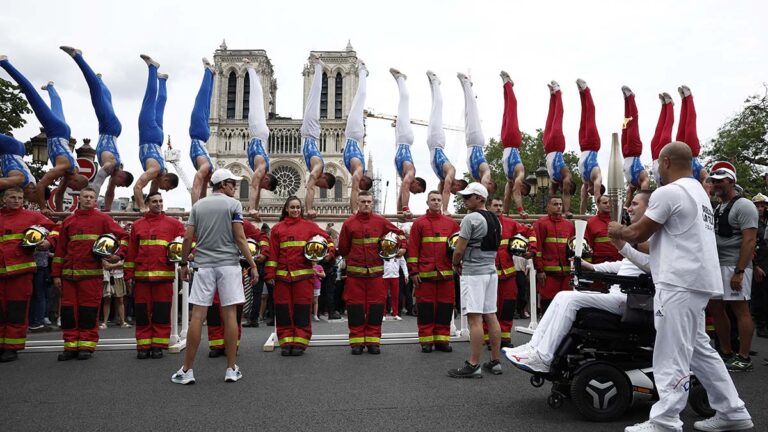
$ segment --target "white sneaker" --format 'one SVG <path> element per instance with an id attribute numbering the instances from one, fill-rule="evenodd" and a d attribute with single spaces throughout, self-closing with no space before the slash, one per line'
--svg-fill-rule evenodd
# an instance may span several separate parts
<path id="1" fill-rule="evenodd" d="M 641 423 L 636 424 L 632 426 L 629 426 L 624 429 L 624 432 L 662 432 L 665 430 L 649 420 L 648 421 Z"/>
<path id="2" fill-rule="evenodd" d="M 183 366 L 170 378 L 173 383 L 185 385 L 190 384 L 194 384 L 195 382 L 194 374 L 192 369 L 190 369 L 185 372 L 184 373 Z"/>
<path id="3" fill-rule="evenodd" d="M 586 81 L 580 78 L 576 80 L 576 83 L 579 91 L 583 91 L 587 89 L 587 85 Z"/>
<path id="4" fill-rule="evenodd" d="M 514 86 L 514 84 L 510 76 L 507 72 L 502 70 L 500 73 L 500 77 L 501 77 L 503 82 L 505 83 L 508 82 Z"/>
<path id="5" fill-rule="evenodd" d="M 320 321 L 319 317 L 317 316 L 319 315 L 313 315 L 313 321 Z"/>
<path id="6" fill-rule="evenodd" d="M 99 329 L 107 329 L 107 325 L 106 323 L 102 323 L 99 325 Z"/>
<path id="7" fill-rule="evenodd" d="M 155 66 L 155 68 L 159 68 L 160 64 L 152 59 L 151 57 L 145 54 L 141 54 L 140 57 L 149 66 Z"/>
<path id="8" fill-rule="evenodd" d="M 436 83 L 439 84 L 441 83 L 439 79 L 435 73 L 433 71 L 429 70 L 426 73 L 427 76 L 430 83 L 434 82 L 438 82 Z"/>
<path id="9" fill-rule="evenodd" d="M 550 88 L 552 93 L 554 93 L 558 91 L 560 91 L 560 85 L 556 81 L 552 80 L 549 85 Z"/>
<path id="10" fill-rule="evenodd" d="M 501 351 L 511 360 L 511 355 L 515 355 L 528 354 L 533 350 L 530 344 L 526 343 L 516 347 L 508 348 L 502 348 Z"/>
<path id="11" fill-rule="evenodd" d="M 679 91 L 681 98 L 684 98 L 691 95 L 691 91 L 689 87 L 685 85 L 682 85 L 679 89 Z"/>
<path id="12" fill-rule="evenodd" d="M 224 381 L 227 382 L 235 382 L 241 379 L 242 378 L 242 374 L 238 366 L 236 364 L 234 368 L 235 369 L 229 368 L 227 368 Z"/>
<path id="13" fill-rule="evenodd" d="M 535 350 L 529 350 L 531 351 L 517 354 L 509 354 L 505 356 L 518 368 L 531 372 L 548 373 L 550 369 L 549 365 L 544 362 Z"/>
<path id="14" fill-rule="evenodd" d="M 132 325 L 126 322 L 124 322 L 121 324 L 121 328 L 132 328 Z"/>
<path id="15" fill-rule="evenodd" d="M 391 73 L 395 80 L 398 80 L 400 78 L 404 78 L 402 79 L 407 80 L 407 76 L 395 68 L 390 68 L 389 71 Z"/>
<path id="16" fill-rule="evenodd" d="M 167 80 L 169 78 L 169 74 L 159 73 L 158 74 L 157 76 L 159 80 Z"/>
<path id="17" fill-rule="evenodd" d="M 398 315 L 397 315 L 393 317 L 393 319 L 398 321 L 402 321 L 402 318 Z"/>
<path id="18" fill-rule="evenodd" d="M 719 431 L 735 431 L 752 429 L 754 425 L 751 419 L 729 420 L 715 416 L 704 420 L 698 421 L 694 423 L 694 429 L 700 431 L 718 432 Z"/>
<path id="19" fill-rule="evenodd" d="M 627 86 L 625 85 L 621 87 L 622 93 L 623 93 L 625 98 L 627 98 L 635 93 Z M 661 98 L 661 99 L 663 103 L 663 96 L 661 95 L 660 94 Z"/>

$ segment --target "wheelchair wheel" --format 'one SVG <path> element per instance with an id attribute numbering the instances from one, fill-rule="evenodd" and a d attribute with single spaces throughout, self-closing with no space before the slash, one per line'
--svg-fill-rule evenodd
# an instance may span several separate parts
<path id="1" fill-rule="evenodd" d="M 615 420 L 624 413 L 631 403 L 631 389 L 628 381 L 624 373 L 615 367 L 604 363 L 600 363 L 584 367 L 574 378 L 571 387 L 571 398 L 579 413 L 587 419 L 591 421 L 603 422 Z"/>
<path id="2" fill-rule="evenodd" d="M 692 377 L 688 400 L 688 404 L 693 411 L 700 416 L 707 418 L 713 417 L 716 412 L 711 407 L 708 401 L 707 393 L 705 389 L 698 380 Z"/>

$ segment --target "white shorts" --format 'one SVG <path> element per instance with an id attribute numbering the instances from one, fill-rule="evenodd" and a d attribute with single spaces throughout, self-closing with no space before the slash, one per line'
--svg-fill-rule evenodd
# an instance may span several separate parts
<path id="1" fill-rule="evenodd" d="M 496 313 L 497 309 L 497 300 L 498 278 L 497 274 L 489 274 L 485 275 L 464 275 L 460 276 L 461 293 L 461 311 L 462 315 L 466 315 L 470 313 L 485 314 Z"/>
<path id="2" fill-rule="evenodd" d="M 212 268 L 198 268 L 194 276 L 189 298 L 189 303 L 201 306 L 211 306 L 213 301 L 214 295 L 218 291 L 221 306 L 227 306 L 235 304 L 241 304 L 245 302 L 244 289 L 242 278 L 241 268 L 238 264 L 234 266 L 224 266 Z"/>
<path id="3" fill-rule="evenodd" d="M 746 268 L 742 279 L 741 290 L 735 290 L 731 289 L 730 282 L 734 274 L 735 266 L 720 266 L 723 284 L 724 294 L 723 296 L 713 296 L 714 299 L 720 299 L 724 301 L 749 301 L 751 298 L 751 290 L 753 270 L 752 268 Z"/>
<path id="4" fill-rule="evenodd" d="M 316 297 L 320 296 L 321 290 L 322 289 L 316 288 L 318 289 L 313 289 L 313 293 L 314 297 Z"/>

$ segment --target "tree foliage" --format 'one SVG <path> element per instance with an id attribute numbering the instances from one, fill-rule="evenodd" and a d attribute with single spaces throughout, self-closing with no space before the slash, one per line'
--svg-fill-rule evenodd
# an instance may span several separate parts
<path id="1" fill-rule="evenodd" d="M 746 99 L 742 110 L 727 121 L 719 128 L 715 137 L 706 147 L 704 155 L 708 163 L 721 160 L 730 162 L 736 167 L 739 184 L 744 188 L 746 197 L 750 197 L 757 193 L 765 190 L 765 183 L 761 175 L 768 170 L 768 120 L 768 96 L 753 95 Z"/>
<path id="2" fill-rule="evenodd" d="M 526 170 L 526 176 L 532 175 L 540 167 L 545 167 L 546 159 L 543 144 L 543 133 L 542 129 L 537 129 L 534 136 L 522 131 L 522 143 L 519 152 Z M 498 186 L 495 196 L 503 199 L 506 180 L 502 165 L 503 147 L 501 142 L 492 138 L 485 149 L 485 156 L 491 168 L 493 178 Z M 579 192 L 582 182 L 578 172 L 578 155 L 572 151 L 564 153 L 564 161 L 573 174 L 573 178 L 577 186 L 577 193 L 572 197 L 571 209 L 574 213 L 578 212 L 580 201 Z M 542 198 L 540 193 L 537 189 L 536 196 L 523 197 L 524 207 L 529 214 L 537 214 L 542 213 Z M 459 197 L 455 197 L 456 213 L 466 213 L 462 201 Z M 469 182 L 475 181 L 470 174 L 466 173 L 463 178 Z"/>
<path id="3" fill-rule="evenodd" d="M 11 135 L 12 130 L 23 127 L 27 122 L 22 116 L 32 112 L 29 107 L 25 98 L 19 94 L 19 90 L 17 86 L 6 80 L 0 78 L 0 133 Z"/>

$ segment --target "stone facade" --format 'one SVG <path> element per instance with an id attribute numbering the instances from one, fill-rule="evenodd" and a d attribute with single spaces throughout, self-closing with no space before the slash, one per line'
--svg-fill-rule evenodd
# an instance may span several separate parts
<path id="1" fill-rule="evenodd" d="M 275 192 L 263 191 L 260 206 L 260 213 L 280 213 L 286 198 L 291 195 L 296 195 L 303 199 L 308 175 L 301 151 L 302 143 L 300 131 L 302 120 L 282 117 L 277 114 L 277 85 L 272 64 L 265 50 L 230 49 L 224 43 L 213 53 L 216 69 L 210 119 L 211 137 L 207 145 L 210 154 L 219 168 L 226 167 L 235 173 L 246 177 L 238 188 L 237 195 L 246 206 L 248 199 L 248 184 L 252 172 L 248 166 L 246 150 L 250 138 L 247 124 L 249 87 L 247 71 L 242 59 L 249 58 L 261 76 L 264 93 L 264 103 L 270 135 L 267 148 L 270 158 L 270 169 L 272 174 L 278 177 L 280 184 Z M 315 207 L 320 214 L 349 214 L 349 194 L 350 176 L 343 164 L 342 156 L 346 120 L 357 86 L 357 55 L 349 43 L 344 51 L 314 51 L 327 65 L 321 100 L 321 134 L 319 146 L 325 160 L 325 170 L 337 176 L 337 184 L 334 190 L 316 190 Z M 306 63 L 302 72 L 304 83 L 304 106 L 311 84 L 312 76 L 310 66 Z M 364 152 L 365 144 L 361 143 Z"/>

